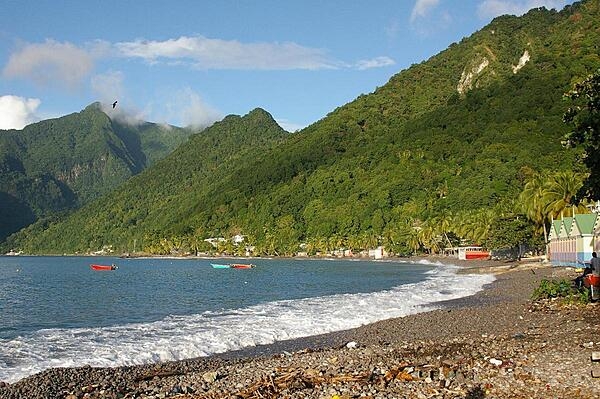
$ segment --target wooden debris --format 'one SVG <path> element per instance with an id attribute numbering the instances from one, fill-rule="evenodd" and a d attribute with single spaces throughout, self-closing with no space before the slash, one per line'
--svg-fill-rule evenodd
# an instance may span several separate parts
<path id="1" fill-rule="evenodd" d="M 160 371 L 158 372 L 150 372 L 140 376 L 136 378 L 136 381 L 146 381 L 151 380 L 156 377 L 160 378 L 173 376 L 185 374 L 183 372 L 175 371 Z"/>

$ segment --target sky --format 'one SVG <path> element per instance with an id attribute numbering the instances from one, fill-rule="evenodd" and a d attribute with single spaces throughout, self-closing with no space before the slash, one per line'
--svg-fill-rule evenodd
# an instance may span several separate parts
<path id="1" fill-rule="evenodd" d="M 97 100 L 111 116 L 134 122 L 141 120 L 183 126 L 205 127 L 229 114 L 244 115 L 258 107 L 265 109 L 287 131 L 295 131 L 319 120 L 335 109 L 385 84 L 392 76 L 414 64 L 422 62 L 487 25 L 494 17 L 505 14 L 521 15 L 532 8 L 541 7 L 560 9 L 574 1 L 566 0 L 206 0 L 132 0 L 110 1 L 73 0 L 3 0 L 0 6 L 0 129 L 21 129 L 27 124 L 80 111 Z"/>

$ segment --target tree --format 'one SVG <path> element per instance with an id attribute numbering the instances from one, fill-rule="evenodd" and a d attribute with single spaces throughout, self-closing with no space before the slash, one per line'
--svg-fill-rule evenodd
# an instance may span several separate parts
<path id="1" fill-rule="evenodd" d="M 544 199 L 546 203 L 546 210 L 547 214 L 555 218 L 569 213 L 576 204 L 575 198 L 577 193 L 583 185 L 584 175 L 571 172 L 558 172 L 548 176 L 544 191 Z M 580 207 L 576 210 L 580 213 L 586 212 L 585 205 L 585 201 L 580 202 Z"/>
<path id="2" fill-rule="evenodd" d="M 586 213 L 585 202 L 576 204 L 575 196 L 582 186 L 585 174 L 570 172 L 561 172 L 538 174 L 532 175 L 525 185 L 524 189 L 519 196 L 519 200 L 521 211 L 534 223 L 536 235 L 543 231 L 544 235 L 544 240 L 547 241 L 547 226 L 552 218 L 557 218 L 565 214 L 570 214 L 573 207 L 575 207 L 578 213 Z"/>
<path id="3" fill-rule="evenodd" d="M 533 226 L 529 223 L 526 222 L 525 218 L 514 215 L 509 215 L 498 219 L 485 241 L 485 246 L 490 249 L 518 249 L 515 253 L 516 257 L 520 257 L 522 254 L 520 245 L 530 243 L 533 235 Z"/>
<path id="4" fill-rule="evenodd" d="M 548 240 L 546 223 L 549 220 L 545 211 L 546 205 L 543 199 L 545 190 L 546 175 L 537 173 L 532 175 L 525 185 L 523 190 L 519 196 L 519 202 L 521 210 L 535 225 L 535 232 L 538 234 L 543 231 L 545 243 Z"/>
<path id="5" fill-rule="evenodd" d="M 568 147 L 582 145 L 584 152 L 582 160 L 590 172 L 578 194 L 579 199 L 586 197 L 595 200 L 600 199 L 600 68 L 581 82 L 575 83 L 572 90 L 564 95 L 576 104 L 567 110 L 563 117 L 564 122 L 572 125 L 573 129 L 566 135 L 563 143 Z"/>

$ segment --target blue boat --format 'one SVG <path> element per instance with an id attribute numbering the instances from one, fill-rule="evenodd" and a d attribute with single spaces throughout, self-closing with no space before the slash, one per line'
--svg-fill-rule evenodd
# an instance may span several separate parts
<path id="1" fill-rule="evenodd" d="M 227 269 L 231 267 L 229 264 L 217 264 L 211 263 L 211 266 L 216 269 Z"/>

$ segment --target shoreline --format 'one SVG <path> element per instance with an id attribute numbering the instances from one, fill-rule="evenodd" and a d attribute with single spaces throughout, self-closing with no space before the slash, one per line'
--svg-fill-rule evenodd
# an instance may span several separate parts
<path id="1" fill-rule="evenodd" d="M 271 356 L 286 352 L 296 352 L 307 348 L 316 349 L 323 349 L 345 346 L 348 342 L 355 341 L 356 336 L 363 336 L 371 334 L 371 330 L 377 329 L 377 325 L 391 323 L 405 323 L 417 319 L 422 319 L 424 314 L 433 313 L 443 313 L 447 309 L 456 309 L 466 307 L 475 307 L 481 304 L 492 302 L 497 303 L 502 291 L 505 290 L 501 276 L 506 273 L 525 272 L 529 274 L 531 269 L 549 269 L 543 275 L 547 277 L 552 274 L 551 269 L 548 265 L 540 262 L 510 262 L 510 263 L 487 260 L 462 261 L 454 258 L 442 257 L 419 257 L 408 260 L 402 259 L 401 262 L 417 263 L 422 260 L 434 264 L 438 262 L 447 265 L 459 266 L 457 273 L 462 274 L 493 274 L 496 278 L 493 282 L 485 285 L 481 291 L 469 296 L 439 302 L 432 304 L 439 309 L 421 312 L 401 317 L 382 320 L 355 328 L 276 342 L 269 344 L 244 348 L 210 356 L 231 359 L 250 357 Z M 531 284 L 531 290 L 526 295 L 521 289 L 518 301 L 528 300 L 536 284 Z M 392 261 L 400 261 L 396 259 Z"/>
<path id="2" fill-rule="evenodd" d="M 496 280 L 474 295 L 440 303 L 440 309 L 399 318 L 385 320 L 348 330 L 278 342 L 200 358 L 139 366 L 100 368 L 83 367 L 51 369 L 10 384 L 0 384 L 0 398 L 31 398 L 60 397 L 64 398 L 137 397 L 142 394 L 149 398 L 169 397 L 190 398 L 229 397 L 259 384 L 268 375 L 278 375 L 283 368 L 296 370 L 296 375 L 303 370 L 317 369 L 323 375 L 346 374 L 346 383 L 322 383 L 293 391 L 286 397 L 332 397 L 334 390 L 339 395 L 375 390 L 382 397 L 411 395 L 435 390 L 453 397 L 467 397 L 481 390 L 500 397 L 507 392 L 528 397 L 533 392 L 551 387 L 556 397 L 600 397 L 600 381 L 591 377 L 590 349 L 581 346 L 600 347 L 600 336 L 588 317 L 600 317 L 599 306 L 587 305 L 586 310 L 546 311 L 531 311 L 530 295 L 541 279 L 561 274 L 570 277 L 568 269 L 555 269 L 541 263 L 484 261 L 455 262 L 442 259 L 461 268 L 460 272 L 471 273 L 491 272 L 496 275 Z M 380 387 L 365 381 L 353 381 L 347 376 L 370 372 L 370 379 L 384 377 L 386 373 L 404 363 L 404 380 L 399 382 L 398 377 Z M 422 378 L 422 370 L 441 370 L 448 367 L 452 372 Z M 553 334 L 562 338 L 563 343 L 549 340 Z M 548 338 L 541 332 L 549 326 L 555 327 L 555 331 L 547 331 Z M 508 390 L 503 391 L 498 381 L 507 383 Z M 443 261 L 427 256 L 428 261 Z M 515 386 L 515 379 L 525 384 Z"/>

